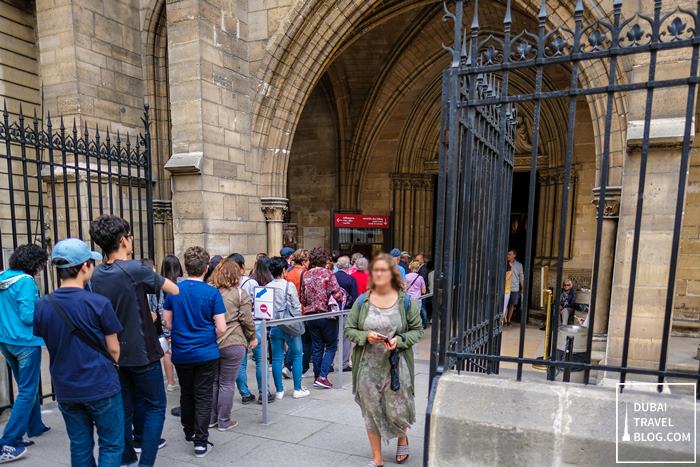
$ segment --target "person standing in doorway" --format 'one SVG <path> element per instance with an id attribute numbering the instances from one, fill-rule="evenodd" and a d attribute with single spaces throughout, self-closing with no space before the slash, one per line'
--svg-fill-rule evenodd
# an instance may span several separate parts
<path id="1" fill-rule="evenodd" d="M 124 448 L 123 408 L 119 375 L 114 363 L 119 361 L 120 347 L 117 333 L 123 329 L 108 299 L 98 294 L 86 291 L 85 286 L 94 272 L 95 262 L 103 258 L 99 253 L 91 251 L 87 244 L 80 239 L 70 238 L 56 243 L 52 252 L 52 263 L 60 280 L 60 287 L 37 302 L 33 333 L 45 341 L 51 360 L 50 366 L 51 380 L 59 409 L 63 417 L 70 442 L 71 466 L 96 466 L 93 454 L 95 428 L 99 439 L 98 462 L 100 467 L 120 467 Z"/>
<path id="2" fill-rule="evenodd" d="M 324 248 L 314 248 L 310 253 L 310 269 L 304 275 L 301 286 L 301 302 L 303 309 L 303 315 L 326 313 L 330 311 L 329 302 L 332 296 L 338 304 L 343 302 L 344 294 L 333 272 L 326 266 L 331 257 Z M 337 348 L 338 330 L 338 318 L 322 318 L 308 322 L 308 329 L 311 335 L 313 350 L 312 356 L 314 376 L 314 387 L 330 390 L 333 386 L 327 377 L 330 372 Z"/>
<path id="3" fill-rule="evenodd" d="M 128 222 L 118 216 L 103 215 L 90 223 L 90 237 L 102 250 L 106 260 L 96 268 L 90 282 L 91 290 L 109 299 L 123 328 L 119 334 L 120 350 L 119 369 L 124 411 L 124 451 L 121 464 L 128 465 L 138 461 L 140 466 L 154 466 L 158 450 L 165 445 L 165 440 L 161 438 L 165 417 L 166 399 L 161 362 L 163 353 L 152 318 L 146 294 L 155 293 L 162 289 L 166 294 L 176 296 L 179 292 L 178 286 L 132 258 L 134 238 Z M 136 455 L 133 442 L 133 407 L 145 407 L 140 458 Z"/>
<path id="4" fill-rule="evenodd" d="M 505 322 L 509 324 L 511 323 L 512 317 L 515 310 L 520 307 L 521 299 L 521 294 L 525 287 L 523 266 L 517 259 L 517 251 L 514 249 L 510 249 L 507 254 L 507 260 L 511 267 L 511 286 L 510 299 L 508 307 L 508 311 Z"/>
<path id="5" fill-rule="evenodd" d="M 0 274 L 0 349 L 18 385 L 18 391 L 1 439 L 0 463 L 12 461 L 23 457 L 26 453 L 26 446 L 33 442 L 22 441 L 26 433 L 30 438 L 39 436 L 49 429 L 42 421 L 41 416 L 40 384 L 42 339 L 34 335 L 33 331 L 35 304 L 39 297 L 39 290 L 34 279 L 44 268 L 48 259 L 46 251 L 38 245 L 26 244 L 16 248 L 9 260 L 10 268 Z"/>
<path id="6" fill-rule="evenodd" d="M 208 428 L 212 411 L 213 388 L 220 354 L 216 339 L 226 332 L 225 306 L 221 295 L 217 289 L 203 282 L 210 260 L 209 254 L 201 246 L 187 248 L 184 255 L 185 268 L 188 278 L 179 284 L 180 294 L 167 296 L 163 306 L 163 315 L 166 326 L 171 331 L 172 347 L 172 360 L 176 369 L 181 389 L 180 397 L 181 421 L 186 441 L 194 443 L 194 456 L 200 458 L 208 453 L 209 437 Z"/>

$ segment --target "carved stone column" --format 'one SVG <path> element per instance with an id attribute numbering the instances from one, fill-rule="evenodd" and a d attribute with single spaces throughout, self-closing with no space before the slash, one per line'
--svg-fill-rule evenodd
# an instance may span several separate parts
<path id="1" fill-rule="evenodd" d="M 594 342 L 603 344 L 599 350 L 604 350 L 604 343 L 607 339 L 608 324 L 610 308 L 610 303 L 615 257 L 615 250 L 620 203 L 621 186 L 608 186 L 606 189 L 601 238 L 600 260 L 596 294 L 596 307 L 594 327 Z M 593 189 L 593 202 L 597 207 L 599 203 L 600 186 Z"/>
<path id="2" fill-rule="evenodd" d="M 169 200 L 153 200 L 153 207 L 154 234 L 155 256 L 154 260 L 156 265 L 160 265 L 166 255 L 171 253 L 172 231 L 172 223 L 173 219 L 172 210 L 172 202 Z"/>
<path id="3" fill-rule="evenodd" d="M 268 255 L 273 256 L 278 256 L 283 244 L 283 226 L 284 216 L 288 208 L 288 199 L 281 197 L 270 197 L 268 198 L 261 198 L 261 208 L 265 217 L 267 225 L 267 245 Z"/>

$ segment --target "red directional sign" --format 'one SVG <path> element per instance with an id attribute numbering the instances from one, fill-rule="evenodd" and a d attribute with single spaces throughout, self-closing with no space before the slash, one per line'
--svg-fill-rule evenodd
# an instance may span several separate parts
<path id="1" fill-rule="evenodd" d="M 336 213 L 334 216 L 334 226 L 340 228 L 365 228 L 388 229 L 390 224 L 389 216 L 383 215 L 346 214 L 340 214 Z"/>
<path id="2" fill-rule="evenodd" d="M 260 311 L 267 315 L 271 318 L 272 317 L 270 313 L 268 312 L 268 308 L 266 304 L 261 304 L 260 307 Z"/>

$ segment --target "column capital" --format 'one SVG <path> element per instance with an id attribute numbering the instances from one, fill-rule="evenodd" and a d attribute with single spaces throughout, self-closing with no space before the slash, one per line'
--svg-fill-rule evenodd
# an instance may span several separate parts
<path id="1" fill-rule="evenodd" d="M 284 219 L 284 216 L 288 208 L 288 199 L 283 197 L 268 197 L 264 198 L 261 198 L 261 209 L 268 223 L 282 223 Z"/>
<path id="2" fill-rule="evenodd" d="M 608 186 L 605 190 L 605 203 L 603 213 L 603 218 L 608 219 L 617 219 L 619 216 L 621 192 L 622 188 L 621 186 Z M 594 196 L 592 202 L 597 208 L 599 203 L 600 195 L 600 187 L 596 187 L 592 191 Z"/>

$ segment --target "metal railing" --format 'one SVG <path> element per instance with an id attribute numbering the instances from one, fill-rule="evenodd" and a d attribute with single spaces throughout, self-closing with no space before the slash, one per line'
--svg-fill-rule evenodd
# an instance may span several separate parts
<path id="1" fill-rule="evenodd" d="M 261 327 L 261 339 L 262 353 L 261 357 L 263 365 L 262 378 L 262 387 L 267 389 L 269 381 L 268 356 L 268 342 L 267 332 L 269 328 L 291 323 L 311 321 L 326 318 L 338 318 L 338 350 L 336 353 L 336 361 L 334 365 L 338 374 L 337 382 L 334 386 L 335 389 L 343 389 L 344 381 L 344 374 L 342 366 L 344 358 L 344 351 L 343 347 L 345 318 L 353 309 L 349 308 L 333 312 L 325 312 L 296 317 L 271 320 L 262 320 Z M 268 402 L 267 397 L 262 396 L 262 423 L 267 424 L 269 420 Z M 432 297 L 432 292 L 419 297 L 419 300 Z M 260 394 L 265 394 L 264 390 L 259 388 Z"/>

